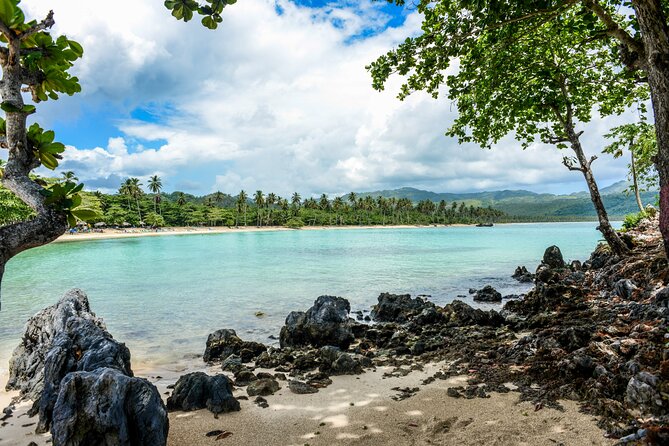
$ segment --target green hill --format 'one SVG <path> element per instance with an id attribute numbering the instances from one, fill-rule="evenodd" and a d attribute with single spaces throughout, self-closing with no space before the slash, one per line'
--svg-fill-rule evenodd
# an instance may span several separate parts
<path id="1" fill-rule="evenodd" d="M 508 190 L 471 193 L 438 193 L 407 187 L 397 189 L 358 193 L 360 197 L 368 196 L 390 198 L 407 198 L 414 202 L 425 200 L 437 202 L 443 200 L 448 203 L 457 202 L 464 202 L 467 206 L 492 207 L 513 216 L 541 219 L 596 219 L 596 213 L 587 192 L 578 192 L 567 195 L 541 194 L 524 190 Z M 616 218 L 638 211 L 634 197 L 625 193 L 627 186 L 626 181 L 622 181 L 600 190 L 607 210 L 611 217 Z M 657 192 L 646 192 L 641 194 L 643 202 L 647 204 L 655 204 L 657 197 Z"/>

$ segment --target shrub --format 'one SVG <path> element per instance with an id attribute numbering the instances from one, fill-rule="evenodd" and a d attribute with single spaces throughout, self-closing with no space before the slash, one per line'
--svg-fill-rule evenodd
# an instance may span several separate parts
<path id="1" fill-rule="evenodd" d="M 634 214 L 630 214 L 626 216 L 623 222 L 623 230 L 630 230 L 636 228 L 642 220 L 648 217 L 648 214 L 644 211 Z"/>
<path id="2" fill-rule="evenodd" d="M 302 219 L 295 217 L 289 219 L 285 224 L 286 227 L 293 229 L 298 229 L 303 227 L 304 223 Z"/>

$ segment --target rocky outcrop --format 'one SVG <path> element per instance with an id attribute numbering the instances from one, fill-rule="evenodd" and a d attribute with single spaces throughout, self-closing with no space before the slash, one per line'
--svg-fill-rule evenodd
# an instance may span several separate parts
<path id="1" fill-rule="evenodd" d="M 299 347 L 308 346 L 319 347 L 330 345 L 346 350 L 354 339 L 349 319 L 350 305 L 348 301 L 340 297 L 328 296 L 320 296 L 306 312 L 292 312 L 288 315 L 280 333 L 280 347 Z"/>
<path id="2" fill-rule="evenodd" d="M 363 373 L 363 366 L 360 360 L 347 353 L 343 352 L 338 348 L 330 346 L 327 346 L 320 349 L 320 361 L 321 359 L 320 371 L 334 375 L 353 375 Z"/>
<path id="3" fill-rule="evenodd" d="M 447 325 L 461 327 L 474 325 L 498 327 L 505 323 L 504 317 L 494 310 L 484 311 L 480 309 L 475 309 L 461 301 L 456 300 L 451 303 L 446 305 L 443 312 L 447 320 Z"/>
<path id="4" fill-rule="evenodd" d="M 106 329 L 103 322 L 91 312 L 87 296 L 80 290 L 75 289 L 66 293 L 58 303 L 41 311 L 29 320 L 21 343 L 14 352 L 10 364 L 10 377 L 7 388 L 18 390 L 23 398 L 35 401 L 29 415 L 40 413 L 36 431 L 40 433 L 52 430 L 55 445 L 80 445 L 97 444 L 120 445 L 162 445 L 166 443 L 168 420 L 164 406 L 155 387 L 147 381 L 133 377 L 130 362 L 130 353 L 125 345 L 116 341 Z M 151 427 L 154 432 L 138 435 L 134 430 Z"/>
<path id="5" fill-rule="evenodd" d="M 180 377 L 175 386 L 171 396 L 167 400 L 167 409 L 170 411 L 191 411 L 203 409 L 207 409 L 215 414 L 240 410 L 240 403 L 232 396 L 232 385 L 229 379 L 224 375 L 220 375 L 210 376 L 202 372 L 195 372 Z"/>
<path id="6" fill-rule="evenodd" d="M 560 249 L 556 246 L 551 246 L 545 250 L 542 262 L 550 268 L 553 269 L 564 268 L 566 264 Z"/>
<path id="7" fill-rule="evenodd" d="M 52 432 L 54 445 L 80 446 L 97 445 L 131 446 L 138 445 L 165 445 L 168 432 L 168 419 L 165 407 L 156 388 L 146 380 L 127 376 L 116 369 L 99 368 L 91 372 L 76 372 L 68 374 L 61 383 L 61 390 L 53 411 L 53 425 Z"/>
<path id="8" fill-rule="evenodd" d="M 231 329 L 221 329 L 209 335 L 206 344 L 203 360 L 206 362 L 223 361 L 231 355 L 238 355 L 243 363 L 251 362 L 265 351 L 267 347 L 261 343 L 249 341 L 244 341 L 238 337 L 235 331 Z"/>
<path id="9" fill-rule="evenodd" d="M 375 322 L 393 322 L 404 323 L 423 312 L 425 309 L 434 308 L 434 304 L 419 297 L 413 298 L 408 294 L 402 295 L 398 295 L 386 293 L 382 293 L 378 298 L 378 303 L 372 308 L 371 317 Z"/>
<path id="10" fill-rule="evenodd" d="M 524 266 L 518 266 L 515 271 L 511 278 L 513 278 L 522 283 L 530 283 L 534 281 L 534 275 L 528 271 L 526 267 Z"/>
<path id="11" fill-rule="evenodd" d="M 490 285 L 486 285 L 483 289 L 477 291 L 474 295 L 473 300 L 477 302 L 494 303 L 498 303 L 502 301 L 502 295 Z"/>

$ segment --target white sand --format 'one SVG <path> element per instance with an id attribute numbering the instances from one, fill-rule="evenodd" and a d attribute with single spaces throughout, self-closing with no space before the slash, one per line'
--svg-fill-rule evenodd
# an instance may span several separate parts
<path id="1" fill-rule="evenodd" d="M 220 415 L 217 420 L 209 411 L 170 414 L 169 446 L 223 445 L 228 444 L 255 446 L 320 445 L 519 445 L 611 445 L 613 441 L 607 440 L 596 426 L 594 418 L 578 412 L 578 404 L 564 401 L 565 412 L 545 408 L 538 411 L 529 403 L 518 404 L 518 393 L 494 394 L 488 399 L 454 399 L 446 396 L 446 388 L 464 384 L 465 377 L 438 380 L 426 386 L 420 385 L 420 381 L 441 369 L 440 365 L 433 364 L 402 378 L 381 378 L 388 368 L 380 368 L 375 372 L 369 371 L 362 375 L 334 377 L 332 385 L 316 394 L 296 395 L 287 388 L 287 382 L 280 381 L 281 389 L 276 395 L 266 397 L 271 407 L 262 410 L 250 400 L 241 402 L 242 411 Z M 31 441 L 47 446 L 48 436 L 37 436 L 33 433 L 35 420 L 23 415 L 29 406 L 24 404 L 0 431 L 0 446 L 24 446 Z M 165 398 L 166 387 L 187 371 L 181 370 L 137 370 L 137 374 L 155 383 Z M 420 391 L 407 400 L 395 401 L 390 398 L 398 393 L 392 387 L 419 387 Z M 214 430 L 231 431 L 232 436 L 217 441 L 205 434 Z M 0 392 L 2 407 L 8 402 L 8 393 Z M 235 390 L 235 396 L 247 395 L 244 387 Z M 211 374 L 217 373 L 219 368 L 213 367 L 205 371 Z"/>

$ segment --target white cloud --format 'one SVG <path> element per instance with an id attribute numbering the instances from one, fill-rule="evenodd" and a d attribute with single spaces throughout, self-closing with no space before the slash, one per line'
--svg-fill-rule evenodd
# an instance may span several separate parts
<path id="1" fill-rule="evenodd" d="M 286 0 L 245 0 L 226 9 L 220 29 L 212 33 L 195 23 L 176 23 L 159 1 L 119 0 L 103 5 L 82 0 L 62 0 L 55 6 L 58 31 L 80 40 L 86 48 L 85 58 L 76 68 L 85 89 L 80 98 L 52 104 L 39 110 L 46 121 L 68 115 L 78 120 L 81 101 L 125 107 L 152 106 L 162 118 L 158 124 L 126 119 L 117 123 L 121 138 L 111 134 L 107 147 L 69 149 L 62 168 L 76 170 L 80 177 L 97 185 L 129 175 L 144 177 L 156 173 L 163 175 L 167 188 L 193 181 L 204 185 L 202 192 L 218 189 L 234 194 L 240 189 L 273 191 L 284 195 L 296 190 L 306 194 L 333 193 L 410 185 L 441 191 L 455 191 L 523 187 L 540 190 L 554 190 L 582 185 L 582 179 L 559 164 L 562 154 L 553 148 L 537 146 L 524 151 L 510 138 L 491 151 L 460 145 L 442 135 L 454 116 L 451 104 L 417 93 L 402 103 L 395 98 L 399 80 L 393 80 L 383 94 L 374 91 L 364 66 L 420 28 L 420 17 L 411 13 L 403 26 L 363 39 L 355 37 L 366 30 L 382 28 L 387 19 L 375 3 L 352 3 L 318 9 L 301 8 Z M 603 159 L 595 167 L 602 184 L 624 178 L 625 162 Z M 599 153 L 606 122 L 597 122 L 587 128 L 595 136 L 584 138 L 592 153 Z M 32 13 L 44 14 L 54 3 L 46 0 L 34 0 L 24 6 Z"/>

